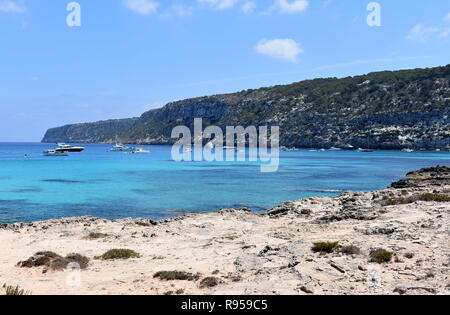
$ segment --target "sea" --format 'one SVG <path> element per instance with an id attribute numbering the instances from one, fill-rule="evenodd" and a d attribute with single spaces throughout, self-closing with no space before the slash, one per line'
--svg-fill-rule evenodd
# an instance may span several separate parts
<path id="1" fill-rule="evenodd" d="M 66 157 L 48 157 L 41 155 L 44 150 L 54 148 L 52 144 L 32 143 L 0 143 L 0 223 L 25 222 L 77 216 L 94 216 L 109 219 L 117 219 L 131 217 L 147 218 L 156 220 L 177 216 L 190 212 L 210 212 L 226 208 L 247 207 L 256 212 L 262 212 L 282 202 L 315 196 L 336 196 L 347 190 L 364 191 L 383 189 L 389 186 L 391 182 L 401 179 L 409 171 L 425 167 L 450 164 L 450 152 L 424 151 L 409 152 L 397 151 L 377 151 L 373 152 L 339 151 L 312 152 L 308 150 L 281 152 L 278 172 L 266 173 L 261 172 L 259 163 L 251 162 L 176 162 L 171 158 L 171 146 L 144 146 L 151 153 L 141 154 L 125 154 L 121 152 L 111 152 L 111 145 L 83 144 L 85 151 L 81 153 L 72 153 Z"/>

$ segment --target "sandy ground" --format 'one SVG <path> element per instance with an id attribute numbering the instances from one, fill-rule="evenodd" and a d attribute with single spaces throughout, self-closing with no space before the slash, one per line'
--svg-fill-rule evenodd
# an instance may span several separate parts
<path id="1" fill-rule="evenodd" d="M 88 217 L 46 221 L 27 224 L 3 225 L 0 230 L 0 284 L 17 285 L 36 294 L 239 294 L 450 294 L 450 238 L 449 225 L 450 203 L 422 201 L 401 205 L 386 206 L 384 202 L 390 198 L 415 196 L 428 192 L 448 194 L 450 189 L 447 181 L 438 185 L 421 187 L 392 188 L 377 192 L 363 193 L 347 192 L 336 198 L 313 198 L 286 203 L 260 216 L 242 209 L 225 210 L 217 213 L 193 214 L 153 224 L 149 220 L 131 219 L 112 221 Z M 40 251 L 51 251 L 61 255 L 78 253 L 91 258 L 87 270 L 52 271 L 45 267 L 19 268 L 16 264 Z M 314 253 L 311 248 L 315 241 L 339 241 L 341 246 L 354 245 L 362 249 L 360 254 L 346 255 L 337 251 L 330 254 Z M 103 261 L 92 258 L 114 248 L 133 249 L 143 256 L 135 259 Z M 157 271 L 183 271 L 200 275 L 197 281 L 164 281 L 152 277 Z M 395 252 L 396 256 L 391 262 L 382 264 L 370 263 L 369 252 L 375 248 L 382 248 Z M 213 287 L 200 288 L 200 283 L 206 277 L 216 277 L 219 284 Z M 104 238 L 93 240 L 84 239 L 90 232 L 100 232 L 109 235 Z"/>

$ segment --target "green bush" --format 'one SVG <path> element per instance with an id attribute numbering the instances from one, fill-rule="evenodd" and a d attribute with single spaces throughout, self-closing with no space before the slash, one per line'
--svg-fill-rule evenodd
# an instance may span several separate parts
<path id="1" fill-rule="evenodd" d="M 112 249 L 103 254 L 104 255 L 94 257 L 94 259 L 99 260 L 106 260 L 121 259 L 140 258 L 141 256 L 140 254 L 132 250 L 128 249 Z"/>
<path id="2" fill-rule="evenodd" d="M 428 201 L 445 202 L 450 202 L 450 196 L 441 194 L 440 194 L 427 193 L 422 195 L 418 198 L 422 201 Z"/>
<path id="3" fill-rule="evenodd" d="M 27 291 L 26 291 L 18 286 L 11 286 L 3 285 L 3 287 L 5 290 L 5 295 L 10 296 L 28 295 L 31 295 L 31 292 Z"/>
<path id="4" fill-rule="evenodd" d="M 331 253 L 335 251 L 338 247 L 339 246 L 339 242 L 316 242 L 318 243 L 314 243 L 312 248 L 313 252 L 320 253 Z"/>
<path id="5" fill-rule="evenodd" d="M 388 251 L 384 249 L 375 249 L 370 252 L 370 262 L 379 263 L 379 264 L 383 263 L 387 263 L 391 261 L 395 254 L 392 252 Z"/>
<path id="6" fill-rule="evenodd" d="M 154 274 L 154 278 L 159 278 L 159 279 L 167 281 L 180 280 L 194 281 L 199 279 L 199 276 L 191 273 L 179 271 L 160 271 Z"/>
<path id="7" fill-rule="evenodd" d="M 391 198 L 386 201 L 386 205 L 391 206 L 395 205 L 408 204 L 413 202 L 411 200 L 401 197 L 399 198 Z"/>

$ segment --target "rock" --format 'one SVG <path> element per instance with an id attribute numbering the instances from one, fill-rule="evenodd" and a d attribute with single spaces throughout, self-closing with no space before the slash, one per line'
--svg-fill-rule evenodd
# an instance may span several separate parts
<path id="1" fill-rule="evenodd" d="M 287 214 L 292 212 L 296 212 L 298 208 L 293 202 L 287 202 L 268 210 L 266 214 L 271 217 L 287 215 Z"/>
<path id="2" fill-rule="evenodd" d="M 314 291 L 315 285 L 311 282 L 307 284 L 300 287 L 300 290 L 304 292 L 305 293 L 310 294 L 314 294 Z"/>
<path id="3" fill-rule="evenodd" d="M 147 227 L 154 226 L 158 224 L 157 222 L 149 219 L 135 219 L 133 223 L 139 226 Z"/>
<path id="4" fill-rule="evenodd" d="M 258 256 L 261 257 L 268 255 L 275 255 L 279 250 L 280 252 L 280 248 L 273 248 L 269 246 L 266 246 L 264 249 L 259 252 Z"/>
<path id="5" fill-rule="evenodd" d="M 355 230 L 363 234 L 368 235 L 390 235 L 395 233 L 401 229 L 397 226 L 390 224 L 389 225 L 379 226 L 373 226 L 365 228 L 355 228 Z"/>

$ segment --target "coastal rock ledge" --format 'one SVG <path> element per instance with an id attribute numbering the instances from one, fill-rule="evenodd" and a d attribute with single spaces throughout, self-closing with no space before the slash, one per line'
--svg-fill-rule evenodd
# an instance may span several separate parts
<path id="1" fill-rule="evenodd" d="M 408 178 L 393 184 L 385 190 L 369 192 L 346 192 L 335 198 L 317 197 L 284 203 L 262 214 L 253 213 L 247 209 L 228 209 L 213 213 L 190 214 L 159 222 L 143 219 L 104 220 L 99 218 L 87 217 L 0 225 L 0 295 L 3 284 L 20 287 L 34 294 L 297 294 L 388 294 L 405 295 L 428 294 L 450 294 L 450 234 L 449 225 L 450 203 L 450 167 L 435 167 L 409 173 Z M 26 268 L 16 265 L 32 257 L 49 257 L 81 259 L 88 265 L 79 273 L 79 281 L 68 281 L 77 271 L 72 268 L 51 269 L 44 264 Z M 135 258 L 107 260 L 108 256 L 102 255 L 112 249 L 130 249 L 129 254 Z"/>

